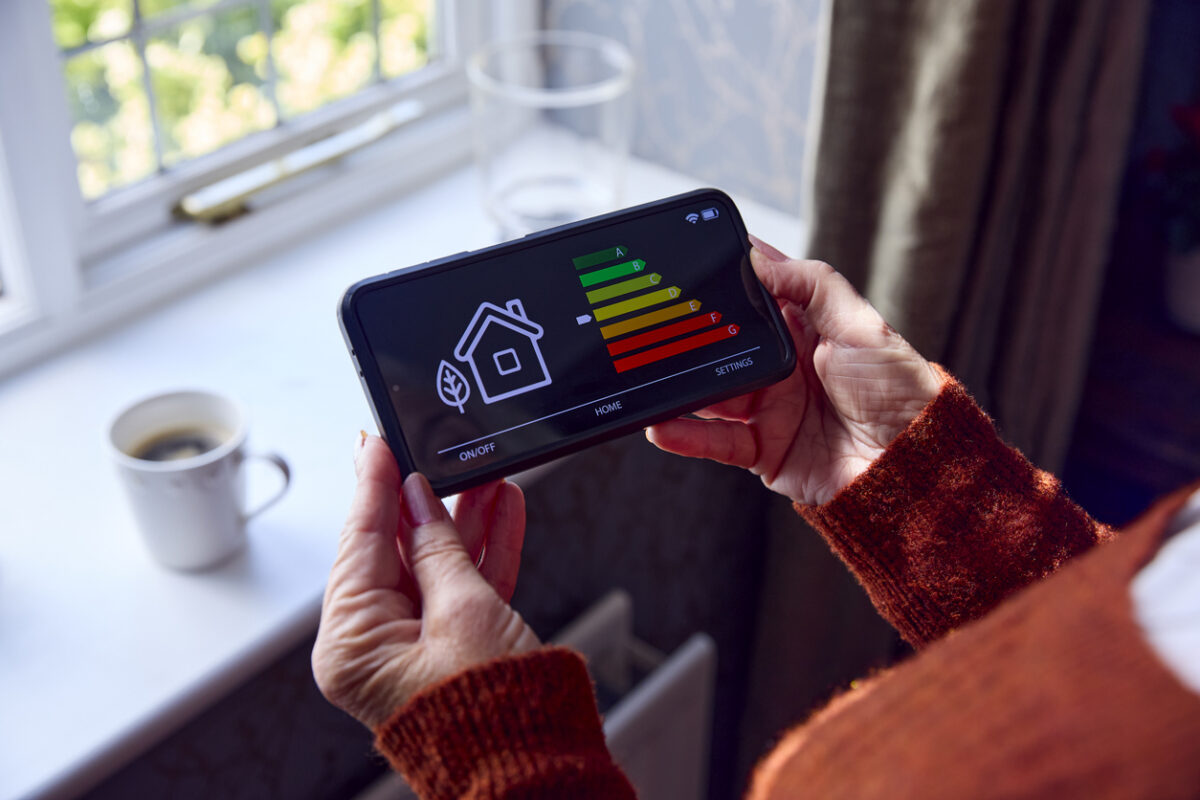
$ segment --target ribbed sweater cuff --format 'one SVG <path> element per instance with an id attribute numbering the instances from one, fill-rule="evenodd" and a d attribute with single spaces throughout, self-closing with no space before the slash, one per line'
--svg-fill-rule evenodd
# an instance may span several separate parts
<path id="1" fill-rule="evenodd" d="M 1014 591 L 1056 569 L 1066 560 L 1111 535 L 1069 500 L 1056 478 L 1039 470 L 1000 439 L 992 423 L 957 381 L 946 373 L 942 391 L 866 471 L 824 506 L 797 506 L 797 511 L 825 537 L 867 590 L 878 609 L 913 644 L 923 644 L 985 613 Z"/>
<path id="2" fill-rule="evenodd" d="M 536 791 L 579 798 L 632 796 L 632 790 L 607 751 L 590 678 L 581 655 L 562 647 L 546 647 L 528 654 L 496 660 L 458 674 L 419 693 L 376 730 L 376 747 L 422 798 L 490 798 Z"/>

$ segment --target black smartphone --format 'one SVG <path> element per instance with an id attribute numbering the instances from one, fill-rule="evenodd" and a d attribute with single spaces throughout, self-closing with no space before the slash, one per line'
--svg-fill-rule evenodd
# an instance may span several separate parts
<path id="1" fill-rule="evenodd" d="M 390 446 L 403 472 L 422 471 L 438 495 L 451 494 L 786 378 L 795 366 L 794 347 L 775 303 L 751 270 L 747 233 L 733 201 L 721 191 L 706 188 L 360 281 L 346 291 L 338 311 L 341 327 L 381 433 Z"/>

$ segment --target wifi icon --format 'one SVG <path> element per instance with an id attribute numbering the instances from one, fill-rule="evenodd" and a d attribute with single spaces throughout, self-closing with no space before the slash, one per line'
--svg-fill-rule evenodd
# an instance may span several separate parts
<path id="1" fill-rule="evenodd" d="M 698 213 L 693 212 L 686 214 L 685 218 L 687 222 L 694 224 L 698 223 L 700 216 Z"/>

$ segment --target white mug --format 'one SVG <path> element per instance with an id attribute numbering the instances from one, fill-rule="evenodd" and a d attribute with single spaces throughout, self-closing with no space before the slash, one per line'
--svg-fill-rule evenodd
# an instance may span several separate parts
<path id="1" fill-rule="evenodd" d="M 290 468 L 279 454 L 246 454 L 247 420 L 239 406 L 225 397 L 202 391 L 179 391 L 152 396 L 127 408 L 117 416 L 109 428 L 109 446 L 145 543 L 156 561 L 172 569 L 197 570 L 217 565 L 240 551 L 246 544 L 246 522 L 280 500 L 290 481 Z M 284 481 L 277 493 L 253 510 L 246 510 L 243 465 L 250 459 L 262 459 L 278 468 Z M 192 436 L 198 447 L 179 451 L 180 437 Z M 177 451 L 170 460 L 154 460 L 173 446 Z"/>

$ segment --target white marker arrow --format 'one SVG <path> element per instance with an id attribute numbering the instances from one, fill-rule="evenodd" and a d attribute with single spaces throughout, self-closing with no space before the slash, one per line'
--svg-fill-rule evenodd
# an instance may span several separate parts
<path id="1" fill-rule="evenodd" d="M 587 314 L 583 314 L 576 317 L 576 321 L 578 325 L 583 325 L 589 323 L 592 319 L 591 315 Z"/>

